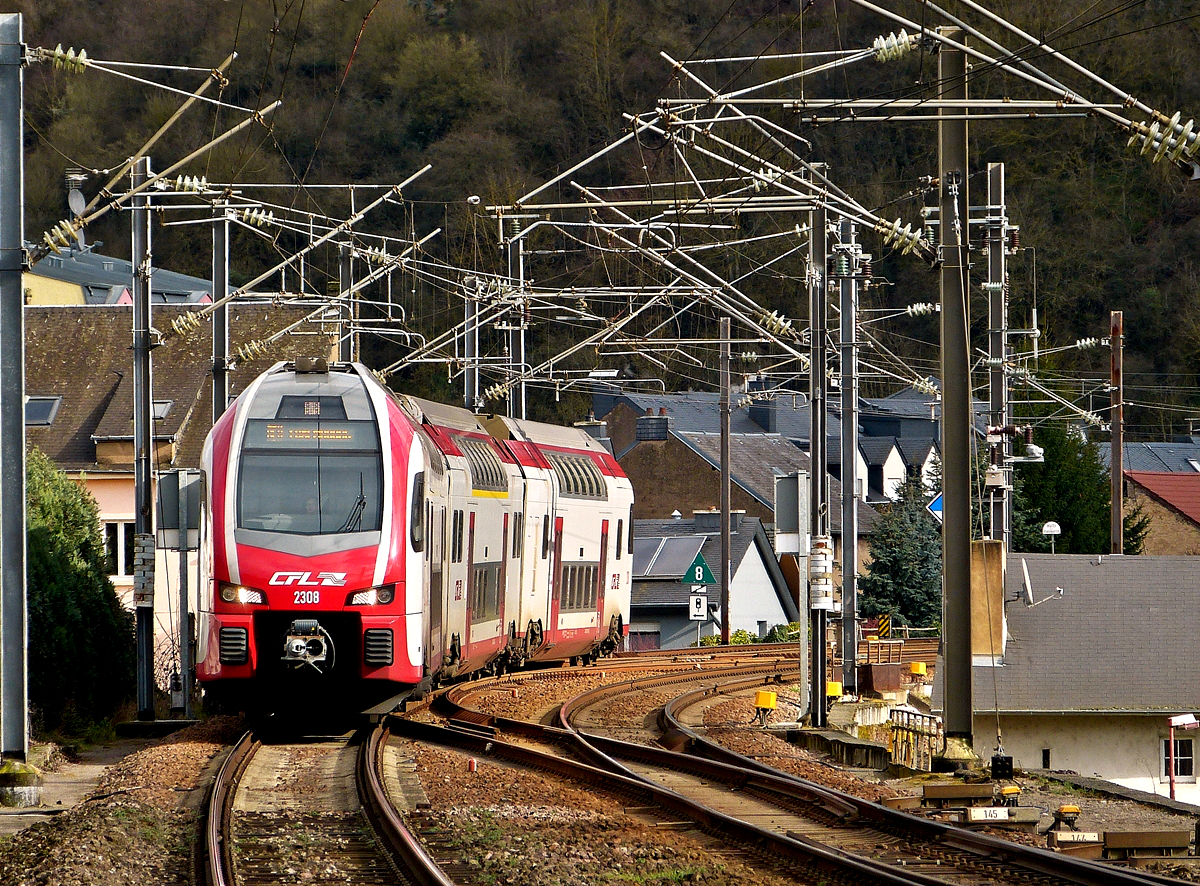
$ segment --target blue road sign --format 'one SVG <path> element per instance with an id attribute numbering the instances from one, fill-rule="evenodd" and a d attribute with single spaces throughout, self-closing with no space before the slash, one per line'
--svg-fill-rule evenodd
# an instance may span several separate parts
<path id="1" fill-rule="evenodd" d="M 939 493 L 934 499 L 927 504 L 926 509 L 941 523 L 943 519 L 943 494 Z"/>

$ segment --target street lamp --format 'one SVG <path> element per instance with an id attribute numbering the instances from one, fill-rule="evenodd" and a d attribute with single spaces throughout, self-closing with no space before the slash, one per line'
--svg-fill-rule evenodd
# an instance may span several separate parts
<path id="1" fill-rule="evenodd" d="M 1055 537 L 1061 534 L 1061 529 L 1058 523 L 1053 521 L 1049 521 L 1043 525 L 1041 532 L 1050 538 L 1051 548 L 1051 553 L 1054 554 L 1055 550 Z"/>

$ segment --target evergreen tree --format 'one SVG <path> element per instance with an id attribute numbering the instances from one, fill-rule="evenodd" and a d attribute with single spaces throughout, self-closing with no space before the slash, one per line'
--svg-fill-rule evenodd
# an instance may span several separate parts
<path id="1" fill-rule="evenodd" d="M 1020 465 L 1021 490 L 1028 506 L 1027 529 L 1019 535 L 1014 531 L 1013 551 L 1048 550 L 1048 542 L 1036 543 L 1035 538 L 1046 521 L 1058 522 L 1062 531 L 1055 544 L 1056 553 L 1107 554 L 1111 549 L 1111 492 L 1110 471 L 1100 460 L 1098 444 L 1086 439 L 1073 428 L 1056 423 L 1038 426 L 1035 434 L 1038 445 L 1044 449 L 1044 463 Z M 1123 516 L 1124 553 L 1133 555 L 1142 553 L 1150 520 L 1139 506 Z"/>
<path id="2" fill-rule="evenodd" d="M 937 521 L 925 510 L 928 499 L 919 477 L 913 476 L 898 489 L 898 499 L 881 509 L 881 518 L 871 538 L 871 561 L 859 582 L 861 614 L 867 617 L 889 612 L 897 622 L 919 627 L 937 626 L 941 620 L 941 536 Z"/>
<path id="3" fill-rule="evenodd" d="M 43 453 L 34 448 L 27 453 L 27 542 L 29 695 L 32 706 L 39 710 L 44 731 L 76 731 L 111 717 L 120 705 L 131 697 L 134 686 L 135 651 L 132 615 L 122 607 L 105 569 L 105 555 L 96 502 L 85 489 L 65 477 Z"/>

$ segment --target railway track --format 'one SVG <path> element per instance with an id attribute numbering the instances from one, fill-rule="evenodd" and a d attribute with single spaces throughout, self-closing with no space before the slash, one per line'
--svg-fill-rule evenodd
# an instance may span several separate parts
<path id="1" fill-rule="evenodd" d="M 387 732 L 381 727 L 366 735 L 300 744 L 264 745 L 247 732 L 234 747 L 218 772 L 210 794 L 205 824 L 203 873 L 205 886 L 261 886 L 291 883 L 321 884 L 334 883 L 361 886 L 407 883 L 417 886 L 454 886 L 403 822 L 387 792 L 382 772 Z"/>
<path id="2" fill-rule="evenodd" d="M 626 778 L 641 783 L 663 809 L 688 816 L 698 827 L 742 842 L 772 839 L 770 851 L 793 860 L 805 856 L 800 868 L 812 874 L 814 865 L 831 877 L 836 858 L 865 865 L 854 875 L 861 878 L 897 876 L 904 882 L 932 882 L 970 886 L 1005 884 L 1116 886 L 1179 881 L 1052 853 L 901 812 L 782 773 L 712 745 L 680 722 L 677 711 L 727 685 L 730 691 L 749 691 L 785 675 L 762 671 L 750 675 L 729 669 L 682 678 L 679 674 L 657 675 L 600 687 L 574 697 L 559 707 L 557 728 L 457 709 L 451 698 L 442 702 L 456 728 L 422 734 L 426 740 L 442 741 L 515 760 L 534 754 L 525 765 L 571 768 L 545 759 L 554 755 L 528 748 L 528 742 L 560 744 L 611 779 L 609 790 L 627 790 Z M 621 702 L 635 696 L 663 707 L 662 727 L 670 744 L 722 758 L 715 760 L 653 746 L 665 734 L 644 724 L 628 726 L 632 706 Z M 619 709 L 619 723 L 605 727 L 605 708 Z M 681 699 L 661 703 L 664 692 Z"/>

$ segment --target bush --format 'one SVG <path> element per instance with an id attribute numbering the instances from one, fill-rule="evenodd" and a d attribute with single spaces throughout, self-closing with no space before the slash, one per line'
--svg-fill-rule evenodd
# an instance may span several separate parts
<path id="1" fill-rule="evenodd" d="M 113 716 L 117 709 L 133 695 L 135 656 L 133 616 L 123 608 L 105 571 L 105 554 L 96 502 L 86 490 L 66 478 L 44 454 L 33 448 L 27 454 L 27 569 L 29 698 L 39 712 L 43 731 L 78 733 Z"/>

